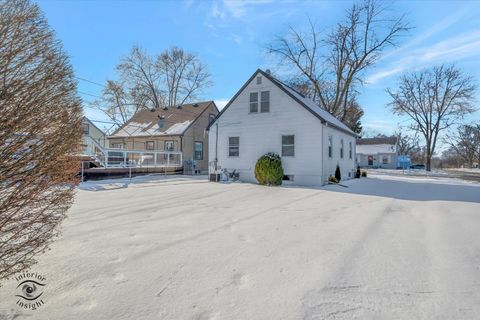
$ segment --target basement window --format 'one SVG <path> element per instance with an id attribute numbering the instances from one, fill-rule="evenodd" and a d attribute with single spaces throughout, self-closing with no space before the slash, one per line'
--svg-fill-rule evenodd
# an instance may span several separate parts
<path id="1" fill-rule="evenodd" d="M 294 175 L 284 175 L 282 180 L 285 181 L 294 181 Z"/>

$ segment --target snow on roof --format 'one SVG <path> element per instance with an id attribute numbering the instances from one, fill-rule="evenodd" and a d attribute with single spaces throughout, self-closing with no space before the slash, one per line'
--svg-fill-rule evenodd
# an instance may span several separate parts
<path id="1" fill-rule="evenodd" d="M 373 145 L 375 144 L 363 145 L 358 145 L 357 143 L 356 148 L 356 153 L 359 154 L 371 154 L 371 155 L 379 153 L 396 153 L 396 146 L 391 144 L 379 144 Z"/>
<path id="2" fill-rule="evenodd" d="M 192 122 L 191 119 L 180 123 L 176 123 L 169 127 L 163 132 L 156 123 L 146 123 L 130 122 L 126 124 L 116 132 L 113 136 L 116 137 L 120 137 L 125 136 L 129 137 L 167 135 L 176 135 L 183 134 L 184 132 Z"/>
<path id="3" fill-rule="evenodd" d="M 188 120 L 181 123 L 176 123 L 170 127 L 165 131 L 165 134 L 174 135 L 178 134 L 182 134 L 188 127 L 188 126 L 193 122 Z"/>
<path id="4" fill-rule="evenodd" d="M 352 134 L 356 136 L 358 135 L 355 133 L 343 123 L 323 108 L 318 105 L 317 103 L 310 99 L 305 97 L 292 88 L 278 80 L 269 75 L 271 78 L 285 90 L 299 100 L 321 118 L 332 125 L 344 130 Z"/>

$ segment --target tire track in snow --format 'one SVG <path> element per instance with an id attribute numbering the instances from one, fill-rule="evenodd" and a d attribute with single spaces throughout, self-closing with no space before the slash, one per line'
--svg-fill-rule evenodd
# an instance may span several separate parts
<path id="1" fill-rule="evenodd" d="M 431 278 L 427 271 L 430 264 L 429 253 L 424 242 L 416 240 L 424 238 L 425 228 L 424 224 L 417 224 L 403 205 L 401 200 L 394 199 L 389 201 L 371 224 L 363 231 L 362 235 L 337 264 L 336 268 L 327 284 L 319 285 L 322 289 L 311 290 L 305 294 L 302 300 L 303 308 L 303 319 L 350 319 L 355 317 L 364 318 L 409 318 L 408 314 L 413 318 L 423 317 L 422 305 L 428 299 L 424 293 L 432 291 L 432 283 Z M 415 269 L 415 264 L 419 264 L 423 267 Z"/>

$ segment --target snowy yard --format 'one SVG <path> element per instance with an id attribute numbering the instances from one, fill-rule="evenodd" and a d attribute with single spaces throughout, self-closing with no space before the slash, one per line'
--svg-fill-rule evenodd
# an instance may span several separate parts
<path id="1" fill-rule="evenodd" d="M 14 282 L 5 283 L 0 289 L 0 319 L 24 319 L 218 319 L 466 319 L 480 319 L 480 184 L 440 177 L 395 176 L 384 173 L 364 179 L 347 181 L 348 188 L 329 186 L 322 188 L 266 187 L 239 183 L 229 184 L 209 183 L 202 179 L 142 177 L 128 184 L 121 180 L 111 183 L 88 182 L 83 184 L 64 226 L 64 234 L 32 269 L 46 276 L 45 305 L 34 311 L 15 311 Z"/>

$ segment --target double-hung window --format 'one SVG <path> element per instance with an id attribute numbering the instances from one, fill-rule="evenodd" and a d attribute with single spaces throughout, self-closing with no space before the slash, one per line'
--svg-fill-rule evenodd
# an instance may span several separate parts
<path id="1" fill-rule="evenodd" d="M 123 143 L 112 143 L 111 146 L 112 149 L 123 149 L 124 147 Z"/>
<path id="2" fill-rule="evenodd" d="M 232 157 L 239 157 L 239 137 L 229 137 L 229 156 Z"/>
<path id="3" fill-rule="evenodd" d="M 265 112 L 269 112 L 270 100 L 270 92 L 268 91 L 262 91 L 261 94 L 261 104 L 260 112 L 264 113 Z"/>
<path id="4" fill-rule="evenodd" d="M 203 160 L 203 142 L 195 142 L 194 150 L 195 154 L 195 160 Z"/>
<path id="5" fill-rule="evenodd" d="M 147 150 L 154 150 L 154 148 L 155 142 L 153 141 L 146 141 L 145 148 Z"/>
<path id="6" fill-rule="evenodd" d="M 282 135 L 282 152 L 281 152 L 283 157 L 287 156 L 288 157 L 293 157 L 295 153 L 294 147 L 295 143 L 294 135 Z"/>
<path id="7" fill-rule="evenodd" d="M 258 92 L 251 92 L 250 95 L 250 113 L 257 113 L 258 111 Z"/>
<path id="8" fill-rule="evenodd" d="M 345 140 L 341 139 L 340 148 L 340 156 L 343 160 L 344 154 L 344 141 Z"/>
<path id="9" fill-rule="evenodd" d="M 332 158 L 332 152 L 333 138 L 334 137 L 330 136 L 328 138 L 328 157 L 331 158 Z"/>

